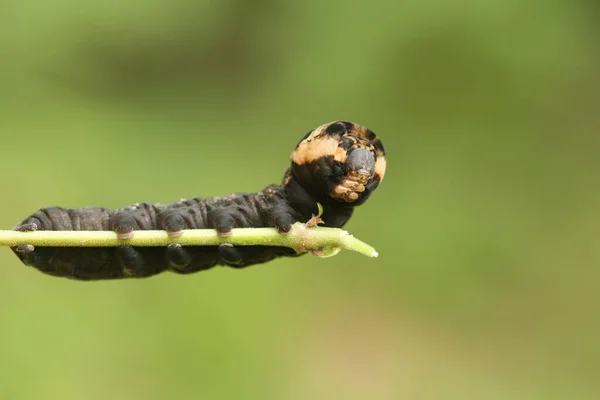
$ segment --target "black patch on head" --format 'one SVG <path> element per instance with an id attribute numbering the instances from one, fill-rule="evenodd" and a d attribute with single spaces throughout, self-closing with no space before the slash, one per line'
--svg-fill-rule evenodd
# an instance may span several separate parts
<path id="1" fill-rule="evenodd" d="M 350 131 L 354 129 L 355 128 L 355 124 L 351 122 L 347 121 L 339 121 L 342 122 L 345 126 L 347 131 Z"/>
<path id="2" fill-rule="evenodd" d="M 377 138 L 376 134 L 372 131 L 370 129 L 366 129 L 365 135 L 368 140 L 372 142 Z"/>
<path id="3" fill-rule="evenodd" d="M 327 127 L 325 131 L 326 133 L 331 135 L 338 134 L 342 134 L 346 132 L 346 130 L 345 126 L 341 123 L 335 122 L 337 123 L 333 123 Z"/>
<path id="4" fill-rule="evenodd" d="M 379 138 L 377 137 L 371 141 L 373 145 L 375 148 L 376 149 L 380 150 L 383 155 L 385 155 L 385 150 L 383 144 Z"/>
<path id="5" fill-rule="evenodd" d="M 347 136 L 344 136 L 340 142 L 339 146 L 345 150 L 347 150 L 347 151 L 351 148 L 356 144 L 356 141 L 351 138 Z"/>

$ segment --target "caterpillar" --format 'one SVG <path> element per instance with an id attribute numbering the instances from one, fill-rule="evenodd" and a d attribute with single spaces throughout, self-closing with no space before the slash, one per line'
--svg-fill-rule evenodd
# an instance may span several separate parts
<path id="1" fill-rule="evenodd" d="M 299 141 L 291 155 L 291 165 L 286 171 L 281 184 L 268 186 L 258 193 L 236 193 L 221 197 L 183 199 L 170 204 L 138 203 L 112 211 L 102 207 L 94 207 L 71 209 L 56 207 L 42 208 L 16 225 L 13 229 L 19 231 L 50 230 L 113 230 L 120 239 L 130 238 L 138 230 L 165 230 L 169 236 L 180 236 L 183 229 L 215 229 L 219 235 L 227 236 L 232 228 L 275 227 L 281 233 L 288 232 L 294 222 L 307 222 L 317 211 L 317 202 L 324 208 L 321 217 L 324 226 L 340 228 L 349 220 L 355 208 L 366 201 L 384 178 L 386 166 L 385 150 L 381 141 L 370 129 L 347 121 L 334 121 L 311 130 Z M 10 247 L 23 263 L 49 275 L 79 280 L 97 280 L 150 277 L 167 270 L 180 274 L 194 273 L 220 265 L 241 268 L 270 261 L 278 257 L 300 256 L 291 248 L 275 246 L 235 246 L 225 243 L 218 246 L 184 246 L 174 243 L 166 247 L 136 247 L 125 245 L 114 247 L 35 247 L 29 244 Z"/>

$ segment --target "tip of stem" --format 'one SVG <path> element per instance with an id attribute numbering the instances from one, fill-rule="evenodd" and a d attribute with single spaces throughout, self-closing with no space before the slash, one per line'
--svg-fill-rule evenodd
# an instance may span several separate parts
<path id="1" fill-rule="evenodd" d="M 371 257 L 375 258 L 378 257 L 379 253 L 378 255 L 378 252 L 375 250 L 374 249 L 371 255 Z"/>

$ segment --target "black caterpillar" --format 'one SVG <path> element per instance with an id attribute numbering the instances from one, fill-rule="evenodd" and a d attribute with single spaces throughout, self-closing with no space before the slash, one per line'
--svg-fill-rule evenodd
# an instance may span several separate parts
<path id="1" fill-rule="evenodd" d="M 368 128 L 346 121 L 335 121 L 312 130 L 299 142 L 292 154 L 292 163 L 286 172 L 281 185 L 270 185 L 260 192 L 248 194 L 233 194 L 223 197 L 183 199 L 171 204 L 138 203 L 131 206 L 113 211 L 103 208 L 68 209 L 57 207 L 43 208 L 18 224 L 14 229 L 21 231 L 46 230 L 114 230 L 121 239 L 129 238 L 138 230 L 165 229 L 171 237 L 181 235 L 183 229 L 215 228 L 220 235 L 226 236 L 232 228 L 255 227 L 275 227 L 282 233 L 288 232 L 296 221 L 307 222 L 317 211 L 317 202 L 323 206 L 322 219 L 326 227 L 342 227 L 350 218 L 355 207 L 364 203 L 383 179 L 386 166 L 384 147 L 378 137 Z M 299 255 L 288 247 L 266 246 L 234 246 L 230 244 L 215 246 L 185 246 L 173 243 L 167 247 L 134 247 L 127 245 L 112 248 L 36 247 L 28 244 L 11 248 L 24 264 L 34 267 L 46 274 L 80 280 L 90 280 L 149 277 L 166 270 L 184 274 L 205 270 L 217 265 L 226 265 L 238 268 L 269 261 L 277 257 Z"/>

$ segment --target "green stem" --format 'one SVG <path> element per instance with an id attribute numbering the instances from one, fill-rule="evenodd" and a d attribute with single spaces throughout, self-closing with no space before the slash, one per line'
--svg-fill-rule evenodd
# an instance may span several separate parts
<path id="1" fill-rule="evenodd" d="M 0 231 L 0 246 L 15 246 L 26 244 L 42 247 L 46 246 L 55 247 L 113 247 L 125 244 L 134 246 L 149 247 L 159 247 L 174 243 L 190 246 L 212 246 L 225 243 L 242 246 L 251 245 L 276 246 L 283 246 L 292 248 L 299 252 L 305 252 L 310 251 L 314 254 L 321 257 L 328 257 L 336 254 L 342 248 L 355 251 L 370 257 L 377 257 L 378 254 L 373 247 L 355 238 L 347 232 L 340 229 L 319 227 L 308 227 L 301 223 L 296 223 L 288 234 L 281 234 L 274 228 L 241 228 L 233 229 L 231 235 L 224 237 L 218 236 L 215 230 L 205 229 L 184 230 L 183 235 L 174 238 L 167 235 L 165 231 L 151 230 L 136 231 L 133 237 L 129 239 L 118 239 L 115 233 L 111 231 L 45 231 L 21 232 L 9 230 Z"/>

